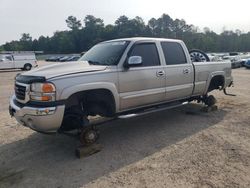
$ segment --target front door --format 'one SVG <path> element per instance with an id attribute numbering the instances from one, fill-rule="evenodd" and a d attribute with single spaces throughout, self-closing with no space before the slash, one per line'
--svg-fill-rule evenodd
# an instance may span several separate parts
<path id="1" fill-rule="evenodd" d="M 140 43 L 134 45 L 129 53 L 128 58 L 132 56 L 142 56 L 142 64 L 138 66 L 131 67 L 127 70 L 119 71 L 119 83 L 120 105 L 120 110 L 126 110 L 138 107 L 152 104 L 166 100 L 165 99 L 165 74 L 164 69 L 160 61 L 157 48 L 155 43 Z"/>
<path id="2" fill-rule="evenodd" d="M 0 69 L 5 69 L 14 68 L 14 64 L 13 59 L 11 55 L 0 55 Z"/>

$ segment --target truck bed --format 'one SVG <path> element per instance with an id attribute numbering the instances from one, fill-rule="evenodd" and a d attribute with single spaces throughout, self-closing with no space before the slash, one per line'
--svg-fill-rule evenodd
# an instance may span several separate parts
<path id="1" fill-rule="evenodd" d="M 226 87 L 230 84 L 232 79 L 231 74 L 231 62 L 227 61 L 222 61 L 218 62 L 195 62 L 193 63 L 195 71 L 195 78 L 193 95 L 199 94 L 201 93 L 205 94 L 208 88 L 209 80 L 211 80 L 213 76 L 220 75 L 222 74 L 225 75 L 225 82 L 224 87 Z"/>

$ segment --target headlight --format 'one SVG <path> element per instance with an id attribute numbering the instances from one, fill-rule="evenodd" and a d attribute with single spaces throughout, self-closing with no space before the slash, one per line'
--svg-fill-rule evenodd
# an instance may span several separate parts
<path id="1" fill-rule="evenodd" d="M 34 83 L 30 85 L 32 86 L 31 87 L 30 98 L 32 101 L 45 101 L 43 102 L 55 101 L 56 91 L 56 90 L 55 86 L 51 83 Z"/>

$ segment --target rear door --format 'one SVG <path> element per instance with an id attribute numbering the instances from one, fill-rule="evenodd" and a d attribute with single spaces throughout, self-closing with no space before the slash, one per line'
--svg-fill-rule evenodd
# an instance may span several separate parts
<path id="1" fill-rule="evenodd" d="M 194 71 L 192 63 L 188 63 L 187 58 L 184 52 L 183 48 L 181 44 L 177 42 L 170 42 L 166 41 L 162 42 L 161 41 L 161 45 L 165 59 L 166 65 L 164 70 L 166 74 L 166 100 L 173 100 L 185 98 L 191 96 L 193 91 Z"/>
<path id="2" fill-rule="evenodd" d="M 128 54 L 128 58 L 132 56 L 142 56 L 142 64 L 138 66 L 131 67 L 127 70 L 119 71 L 119 83 L 120 105 L 120 109 L 125 110 L 142 106 L 149 105 L 153 103 L 162 102 L 165 98 L 165 75 L 164 68 L 161 64 L 156 44 L 153 42 L 141 43 L 141 42 L 134 45 L 131 50 Z"/>

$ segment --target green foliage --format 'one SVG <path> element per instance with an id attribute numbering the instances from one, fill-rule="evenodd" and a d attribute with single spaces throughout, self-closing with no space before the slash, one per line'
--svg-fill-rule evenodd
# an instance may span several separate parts
<path id="1" fill-rule="evenodd" d="M 77 18 L 73 16 L 69 16 L 66 20 L 67 26 L 68 27 L 72 30 L 76 30 L 80 29 L 82 25 L 80 20 L 77 20 Z"/>
<path id="2" fill-rule="evenodd" d="M 131 19 L 124 15 L 119 17 L 116 21 L 114 25 L 109 24 L 105 26 L 103 20 L 92 15 L 88 15 L 83 19 L 83 23 L 74 16 L 70 16 L 66 19 L 66 23 L 70 30 L 68 31 L 56 31 L 52 37 L 47 37 L 41 36 L 37 39 L 32 40 L 31 36 L 26 33 L 22 34 L 19 41 L 12 41 L 0 46 L 0 50 L 6 50 L 10 51 L 19 50 L 40 50 L 46 53 L 75 53 L 85 51 L 95 44 L 102 41 L 118 38 L 133 37 L 141 37 L 145 36 L 150 37 L 174 38 L 183 40 L 187 45 L 189 49 L 196 48 L 209 52 L 244 51 L 250 51 L 250 33 L 243 33 L 239 30 L 233 31 L 224 30 L 221 34 L 217 34 L 206 27 L 201 33 L 198 28 L 192 25 L 187 24 L 184 19 L 172 19 L 168 14 L 164 14 L 159 18 L 151 18 L 146 25 L 141 17 L 136 17 Z"/>
<path id="3" fill-rule="evenodd" d="M 0 52 L 5 50 L 1 45 L 0 47 Z"/>

